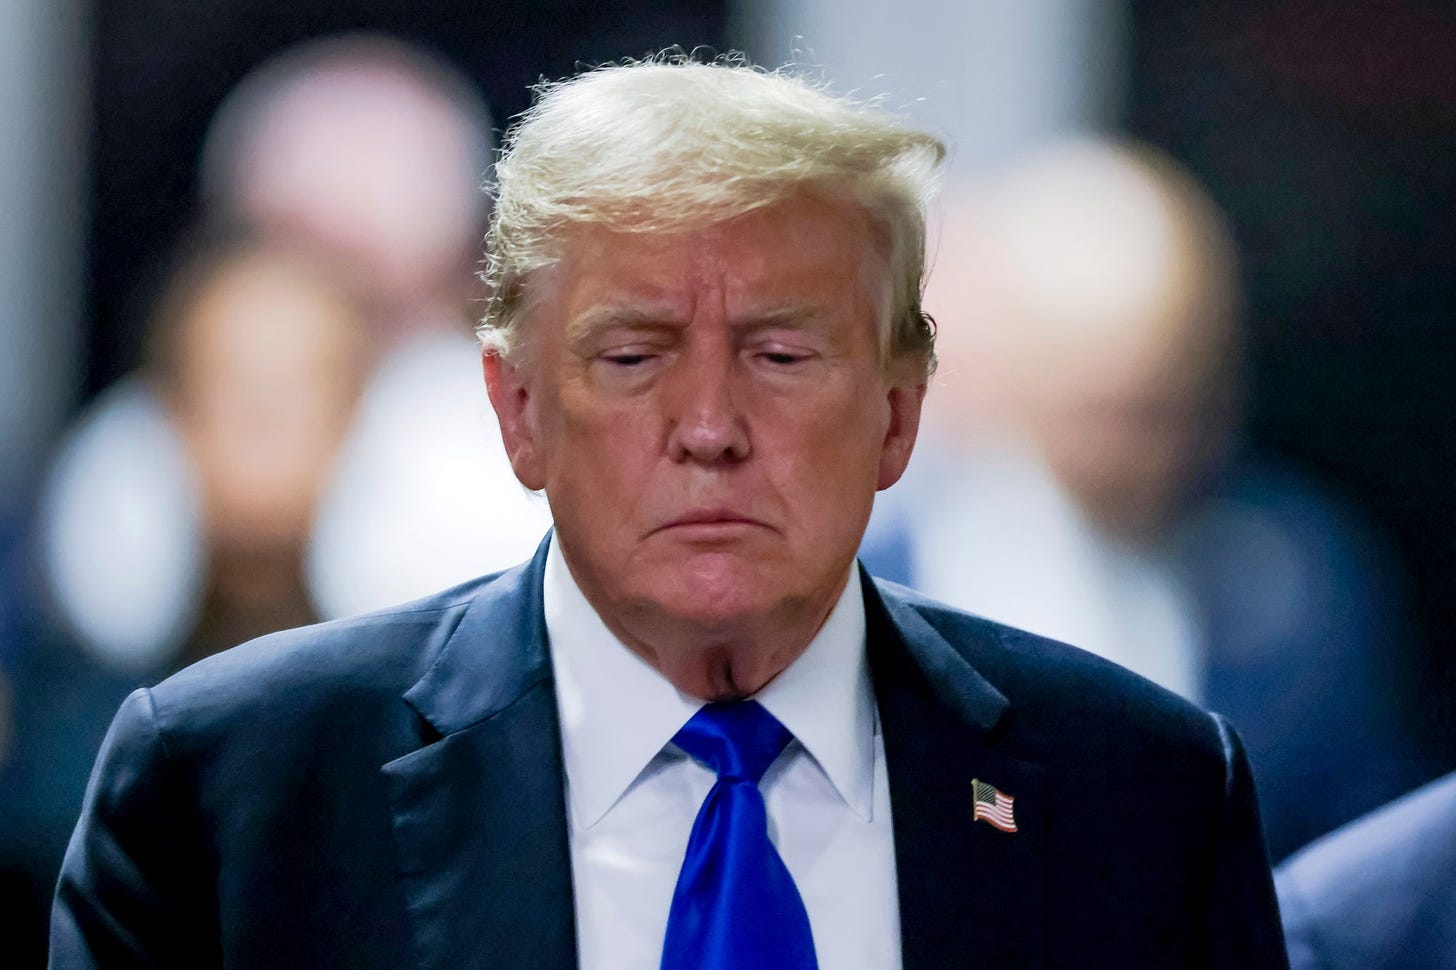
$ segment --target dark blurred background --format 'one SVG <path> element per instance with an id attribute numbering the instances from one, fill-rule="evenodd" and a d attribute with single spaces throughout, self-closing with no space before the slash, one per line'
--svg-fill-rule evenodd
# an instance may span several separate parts
<path id="1" fill-rule="evenodd" d="M 87 620 L 69 615 L 49 546 L 70 502 L 129 515 L 122 471 L 109 478 L 105 460 L 70 500 L 56 497 L 65 448 L 106 404 L 105 392 L 139 372 L 149 428 L 163 427 L 182 407 L 150 362 L 160 299 L 177 283 L 179 259 L 233 252 L 239 230 L 256 244 L 258 227 L 216 226 L 199 195 L 201 146 L 223 100 L 256 68 L 298 43 L 358 30 L 388 35 L 452 67 L 489 107 L 495 136 L 529 103 L 529 85 L 588 65 L 668 48 L 739 49 L 769 66 L 793 57 L 832 83 L 909 111 L 952 142 L 949 183 L 971 182 L 1064 135 L 1095 133 L 1135 137 L 1183 165 L 1225 215 L 1239 256 L 1243 330 L 1243 446 L 1293 469 L 1359 522 L 1360 549 L 1375 561 L 1383 617 L 1364 642 L 1386 674 L 1387 706 L 1398 711 L 1402 787 L 1456 766 L 1456 511 L 1450 498 L 1455 481 L 1456 225 L 1449 212 L 1456 190 L 1456 10 L 1420 0 L 1304 0 L 1006 4 L 995 0 L 836 3 L 831 0 L 511 0 L 483 3 L 460 0 L 18 0 L 1 15 L 0 200 L 10 212 L 0 241 L 0 621 L 0 866 L 9 932 L 0 955 L 5 966 L 42 966 L 47 899 L 93 754 L 121 697 L 209 648 L 219 633 L 333 614 L 308 566 L 309 537 L 294 537 L 286 551 L 297 581 L 274 605 L 227 622 L 212 617 L 221 539 L 178 538 L 176 588 L 197 586 L 196 603 L 177 605 L 170 641 L 136 661 L 87 644 Z M 1371 787 L 1344 813 L 1275 843 L 1275 853 L 1399 792 Z M 310 292 L 346 290 L 329 255 Z M 187 454 L 193 440 L 181 418 L 160 454 Z M 371 483 L 366 447 L 338 443 Z M 382 370 L 391 348 L 364 350 L 360 368 Z M 342 389 L 344 395 L 368 416 L 369 391 Z M 462 300 L 456 336 L 467 332 L 473 294 Z M 192 530 L 209 536 L 204 498 Z"/>

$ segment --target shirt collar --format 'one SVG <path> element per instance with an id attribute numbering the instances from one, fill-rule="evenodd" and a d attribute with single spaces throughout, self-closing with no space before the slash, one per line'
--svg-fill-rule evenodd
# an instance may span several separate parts
<path id="1" fill-rule="evenodd" d="M 577 586 L 553 536 L 544 571 L 543 605 L 556 685 L 569 804 L 575 830 L 590 828 L 605 815 L 704 701 L 681 692 L 613 635 Z M 843 594 L 803 654 L 755 697 L 793 734 L 854 813 L 868 822 L 872 816 L 875 713 L 865 654 L 865 618 L 858 570 L 853 568 Z"/>
<path id="2" fill-rule="evenodd" d="M 850 809 L 865 822 L 872 818 L 876 714 L 865 649 L 866 625 L 859 569 L 852 567 L 843 593 L 805 652 L 754 697 L 790 731 L 818 764 Z"/>

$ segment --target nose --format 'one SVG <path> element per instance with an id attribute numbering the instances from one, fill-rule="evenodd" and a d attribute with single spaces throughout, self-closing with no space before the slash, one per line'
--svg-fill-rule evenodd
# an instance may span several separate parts
<path id="1" fill-rule="evenodd" d="M 735 384 L 736 354 L 724 341 L 699 339 L 691 342 L 671 376 L 669 451 L 675 461 L 711 465 L 734 464 L 746 459 L 750 452 L 750 437 L 745 414 L 740 409 Z"/>

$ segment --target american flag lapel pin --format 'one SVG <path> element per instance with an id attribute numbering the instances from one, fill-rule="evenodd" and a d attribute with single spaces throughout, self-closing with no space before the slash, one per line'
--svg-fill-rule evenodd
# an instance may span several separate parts
<path id="1" fill-rule="evenodd" d="M 995 787 L 978 779 L 972 779 L 972 784 L 974 799 L 974 808 L 973 821 L 982 820 L 1002 831 L 1012 833 L 1017 831 L 1014 815 L 1014 797 L 1003 793 Z"/>

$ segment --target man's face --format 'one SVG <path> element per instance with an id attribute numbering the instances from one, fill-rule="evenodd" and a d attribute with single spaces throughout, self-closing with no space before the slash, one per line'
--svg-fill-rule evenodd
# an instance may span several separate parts
<path id="1" fill-rule="evenodd" d="M 817 626 L 842 590 L 877 491 L 900 477 L 913 446 L 923 386 L 915 373 L 896 385 L 881 364 L 878 333 L 889 311 L 890 275 L 864 215 L 852 207 L 803 194 L 732 221 L 681 234 L 622 233 L 590 226 L 567 238 L 561 261 L 529 281 L 520 349 L 513 364 L 488 355 L 487 378 L 514 468 L 525 485 L 547 491 L 564 557 L 590 601 L 619 635 L 679 627 L 752 638 L 782 623 Z"/>

